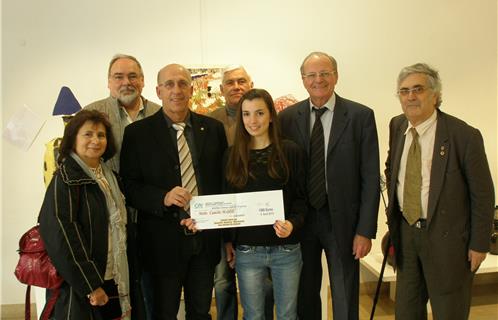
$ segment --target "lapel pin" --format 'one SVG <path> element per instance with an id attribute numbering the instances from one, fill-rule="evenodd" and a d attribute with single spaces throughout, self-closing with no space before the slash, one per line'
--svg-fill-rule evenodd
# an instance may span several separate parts
<path id="1" fill-rule="evenodd" d="M 203 131 L 204 131 L 204 127 L 201 127 L 200 130 Z"/>

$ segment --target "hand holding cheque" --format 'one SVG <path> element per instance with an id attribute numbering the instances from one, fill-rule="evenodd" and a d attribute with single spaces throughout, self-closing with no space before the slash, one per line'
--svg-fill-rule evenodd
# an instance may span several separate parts
<path id="1" fill-rule="evenodd" d="M 208 229 L 212 229 L 264 225 L 275 224 L 274 228 L 279 237 L 286 237 L 292 232 L 292 224 L 285 220 L 282 191 L 280 190 L 273 190 L 271 191 L 253 192 L 229 194 L 224 194 L 193 197 L 190 202 L 190 212 L 191 218 L 182 220 L 181 224 L 193 231 Z"/>

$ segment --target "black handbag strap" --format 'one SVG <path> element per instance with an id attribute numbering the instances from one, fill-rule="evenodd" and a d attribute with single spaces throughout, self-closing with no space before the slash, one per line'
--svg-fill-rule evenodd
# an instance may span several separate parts
<path id="1" fill-rule="evenodd" d="M 27 285 L 25 300 L 25 320 L 31 320 L 30 299 L 30 292 L 31 286 L 29 285 Z"/>

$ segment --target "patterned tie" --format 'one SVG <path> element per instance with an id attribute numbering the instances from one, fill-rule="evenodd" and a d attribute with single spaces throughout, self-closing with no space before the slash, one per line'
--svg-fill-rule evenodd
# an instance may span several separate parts
<path id="1" fill-rule="evenodd" d="M 191 155 L 187 141 L 184 134 L 185 123 L 182 122 L 173 124 L 174 129 L 177 130 L 177 142 L 180 165 L 181 172 L 182 186 L 190 192 L 192 196 L 197 196 L 198 192 L 195 174 Z M 190 205 L 186 205 L 184 209 L 188 211 Z"/>
<path id="2" fill-rule="evenodd" d="M 325 167 L 325 151 L 324 132 L 321 120 L 321 117 L 328 108 L 323 107 L 321 108 L 313 108 L 315 115 L 315 120 L 310 139 L 310 168 L 308 186 L 309 200 L 311 205 L 317 210 L 321 208 L 325 205 L 326 201 Z"/>
<path id="3" fill-rule="evenodd" d="M 420 219 L 421 215 L 421 188 L 422 184 L 421 165 L 421 151 L 418 139 L 418 134 L 415 128 L 410 129 L 413 139 L 407 155 L 406 171 L 404 184 L 403 197 L 403 214 L 408 223 L 412 225 Z"/>

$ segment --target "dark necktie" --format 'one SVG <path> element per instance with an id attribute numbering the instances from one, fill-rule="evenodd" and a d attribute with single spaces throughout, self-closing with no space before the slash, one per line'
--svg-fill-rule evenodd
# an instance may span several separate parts
<path id="1" fill-rule="evenodd" d="M 323 107 L 321 108 L 313 108 L 315 115 L 315 120 L 310 139 L 310 168 L 308 184 L 308 193 L 310 204 L 316 209 L 320 209 L 325 205 L 326 201 L 325 165 L 325 151 L 324 132 L 321 120 L 321 117 L 327 109 Z"/>
<path id="2" fill-rule="evenodd" d="M 421 203 L 421 188 L 422 184 L 421 165 L 421 154 L 420 145 L 418 139 L 418 134 L 415 128 L 411 128 L 410 131 L 413 137 L 413 139 L 407 155 L 406 171 L 405 175 L 403 195 L 403 214 L 408 223 L 412 226 L 421 216 L 421 212 L 422 208 Z"/>
<path id="3" fill-rule="evenodd" d="M 184 133 L 185 123 L 176 123 L 172 125 L 177 131 L 177 142 L 179 157 L 181 174 L 182 186 L 190 192 L 192 196 L 197 196 L 198 192 L 195 174 L 194 168 L 193 166 L 191 153 L 186 139 Z M 189 207 L 188 204 L 184 209 L 188 211 Z"/>

